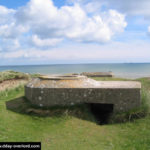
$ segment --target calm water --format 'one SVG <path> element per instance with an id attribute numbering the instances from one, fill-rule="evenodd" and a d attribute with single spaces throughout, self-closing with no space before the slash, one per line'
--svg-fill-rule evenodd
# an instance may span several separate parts
<path id="1" fill-rule="evenodd" d="M 129 63 L 127 64 L 75 64 L 57 65 L 40 65 L 22 66 L 0 66 L 0 71 L 8 70 L 12 70 L 17 71 L 28 73 L 33 73 L 50 74 L 57 74 L 72 73 L 91 72 L 106 72 L 111 71 L 118 77 L 134 78 L 143 77 L 150 77 L 150 63 Z"/>

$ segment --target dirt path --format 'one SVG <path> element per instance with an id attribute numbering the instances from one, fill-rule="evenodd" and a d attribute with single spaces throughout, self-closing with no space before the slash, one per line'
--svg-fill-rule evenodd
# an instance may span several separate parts
<path id="1" fill-rule="evenodd" d="M 14 88 L 22 84 L 24 84 L 28 82 L 27 80 L 21 79 L 11 79 L 13 80 L 8 80 L 4 81 L 1 83 L 0 84 L 0 92 L 6 90 L 7 89 Z"/>

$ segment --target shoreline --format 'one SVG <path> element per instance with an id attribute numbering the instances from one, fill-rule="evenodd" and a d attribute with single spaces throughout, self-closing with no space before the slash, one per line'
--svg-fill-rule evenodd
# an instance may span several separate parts
<path id="1" fill-rule="evenodd" d="M 145 74 L 133 73 L 135 74 L 131 73 L 116 73 L 112 71 L 110 72 L 114 75 L 113 76 L 108 78 L 118 78 L 131 79 L 129 80 L 134 79 L 132 80 L 136 79 L 134 80 L 141 78 L 150 78 L 150 74 Z M 0 74 L 2 72 L 10 72 L 8 71 L 12 72 L 10 71 L 15 72 L 22 73 L 26 75 L 32 75 L 30 76 L 35 75 L 58 75 L 73 74 L 82 74 L 84 71 L 76 73 L 77 72 L 69 72 L 63 73 L 65 72 L 59 73 L 54 73 L 56 72 L 52 73 L 48 73 L 39 71 L 41 72 L 30 72 L 26 71 L 28 72 L 15 70 L 11 69 L 13 70 L 0 70 Z M 100 72 L 103 73 L 111 73 L 109 72 Z M 93 73 L 92 71 L 88 73 Z"/>

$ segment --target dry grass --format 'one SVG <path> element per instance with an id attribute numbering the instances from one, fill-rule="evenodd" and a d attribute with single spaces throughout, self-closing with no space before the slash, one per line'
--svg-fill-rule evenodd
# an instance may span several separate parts
<path id="1" fill-rule="evenodd" d="M 27 74 L 19 72 L 11 71 L 3 71 L 5 72 L 0 72 L 0 83 L 7 80 L 18 79 L 26 79 L 26 80 L 30 78 L 31 77 Z"/>

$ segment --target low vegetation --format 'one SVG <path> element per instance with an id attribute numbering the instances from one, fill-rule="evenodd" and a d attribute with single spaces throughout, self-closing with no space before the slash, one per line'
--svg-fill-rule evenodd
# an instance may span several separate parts
<path id="1" fill-rule="evenodd" d="M 0 72 L 0 82 L 7 81 L 5 80 L 19 79 L 28 79 L 30 76 L 27 74 L 19 72 L 11 71 L 3 71 L 5 72 Z"/>
<path id="2" fill-rule="evenodd" d="M 149 116 L 150 109 L 150 79 L 146 78 L 136 79 L 142 83 L 142 104 L 140 109 L 125 113 L 120 114 L 116 117 L 112 116 L 110 119 L 110 124 L 104 125 L 98 125 L 94 117 L 90 112 L 86 105 L 80 105 L 76 106 L 59 108 L 59 107 L 54 108 L 47 110 L 43 110 L 34 107 L 29 104 L 24 98 L 24 88 L 22 84 L 17 88 L 0 92 L 0 141 L 24 141 L 22 142 L 31 141 L 42 141 L 42 150 L 150 150 L 150 114 Z M 105 78 L 97 78 L 97 80 L 121 80 L 123 79 Z M 9 107 L 12 106 L 12 109 Z"/>

